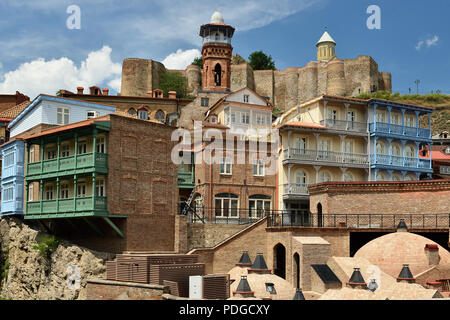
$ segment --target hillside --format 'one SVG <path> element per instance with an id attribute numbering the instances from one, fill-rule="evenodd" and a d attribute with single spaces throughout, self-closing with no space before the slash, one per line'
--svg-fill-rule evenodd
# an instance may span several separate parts
<path id="1" fill-rule="evenodd" d="M 354 98 L 367 99 L 374 98 L 387 100 L 402 103 L 425 106 L 434 108 L 435 111 L 432 115 L 432 135 L 438 134 L 445 130 L 450 132 L 450 95 L 437 94 L 417 95 L 401 95 L 398 93 L 391 94 L 385 91 L 382 91 L 371 94 L 362 94 Z M 428 121 L 425 119 L 421 119 L 421 121 Z"/>

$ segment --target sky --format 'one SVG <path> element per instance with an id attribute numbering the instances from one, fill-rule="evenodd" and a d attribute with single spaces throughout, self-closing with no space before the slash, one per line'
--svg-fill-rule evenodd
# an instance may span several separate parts
<path id="1" fill-rule="evenodd" d="M 278 70 L 283 70 L 289 67 L 303 67 L 310 61 L 316 60 L 316 44 L 326 28 L 337 43 L 336 54 L 340 59 L 351 59 L 361 55 L 371 55 L 378 64 L 380 70 L 392 73 L 393 91 L 404 94 L 418 90 L 414 80 L 420 80 L 418 93 L 429 93 L 439 90 L 450 95 L 450 21 L 447 16 L 450 11 L 450 1 L 446 0 L 344 0 L 216 0 L 196 0 L 190 1 L 170 0 L 0 0 L 0 94 L 13 94 L 17 90 L 34 98 L 40 93 L 54 94 L 60 89 L 75 91 L 77 86 L 90 86 L 109 87 L 112 95 L 120 91 L 122 61 L 126 58 L 144 58 L 163 62 L 168 69 L 183 69 L 200 55 L 202 40 L 199 34 L 200 26 L 209 22 L 212 15 L 217 8 L 223 15 L 226 23 L 237 28 L 232 41 L 233 51 L 246 59 L 252 52 L 261 50 L 272 57 Z M 375 4 L 380 12 L 371 10 Z M 381 23 L 373 28 L 376 21 Z"/>

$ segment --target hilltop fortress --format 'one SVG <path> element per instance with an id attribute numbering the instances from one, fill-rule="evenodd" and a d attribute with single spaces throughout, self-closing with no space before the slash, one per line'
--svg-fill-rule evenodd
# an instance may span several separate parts
<path id="1" fill-rule="evenodd" d="M 262 96 L 266 97 L 278 110 L 287 110 L 305 101 L 324 94 L 342 96 L 351 96 L 383 90 L 392 92 L 391 74 L 387 72 L 380 72 L 377 64 L 371 56 L 359 56 L 355 59 L 339 59 L 335 52 L 336 43 L 326 30 L 316 45 L 317 49 L 317 61 L 310 62 L 303 67 L 291 67 L 284 70 L 255 70 L 247 63 L 237 65 L 231 64 L 232 52 L 231 39 L 234 33 L 234 28 L 224 23 L 222 15 L 216 11 L 213 15 L 209 24 L 201 26 L 200 35 L 203 39 L 202 57 L 204 62 L 203 71 L 199 66 L 191 65 L 184 70 L 167 70 L 162 63 L 153 60 L 145 59 L 128 58 L 123 61 L 121 96 L 147 96 L 148 92 L 158 89 L 161 76 L 166 72 L 180 72 L 187 80 L 189 94 L 198 98 L 208 96 L 210 106 L 222 96 L 245 87 L 252 89 Z M 217 78 L 218 73 L 220 82 L 213 83 Z M 194 100 L 193 105 L 201 105 Z"/>

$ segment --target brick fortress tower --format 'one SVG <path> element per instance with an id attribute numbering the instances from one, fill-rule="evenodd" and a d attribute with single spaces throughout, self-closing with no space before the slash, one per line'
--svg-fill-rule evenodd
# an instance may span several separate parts
<path id="1" fill-rule="evenodd" d="M 229 92 L 231 87 L 231 61 L 233 49 L 231 45 L 231 40 L 234 34 L 235 29 L 231 26 L 224 23 L 223 15 L 216 10 L 212 16 L 209 24 L 202 25 L 200 29 L 200 35 L 203 39 L 202 55 L 203 57 L 203 74 L 202 76 L 203 90 L 208 91 L 225 92 Z"/>

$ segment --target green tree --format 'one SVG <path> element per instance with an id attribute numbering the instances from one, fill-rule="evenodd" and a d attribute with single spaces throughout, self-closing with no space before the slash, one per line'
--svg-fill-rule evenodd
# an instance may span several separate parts
<path id="1" fill-rule="evenodd" d="M 159 88 L 164 91 L 164 96 L 168 98 L 168 91 L 177 91 L 177 98 L 185 98 L 187 95 L 187 79 L 177 72 L 167 72 L 162 75 L 160 80 L 160 84 Z"/>
<path id="2" fill-rule="evenodd" d="M 195 58 L 191 64 L 191 65 L 195 65 L 201 67 L 199 68 L 203 68 L 203 57 L 198 57 L 196 58 Z"/>
<path id="3" fill-rule="evenodd" d="M 275 64 L 273 60 L 272 59 L 271 55 L 267 55 L 262 51 L 255 51 L 248 56 L 249 63 L 253 69 L 254 70 L 276 70 Z"/>

